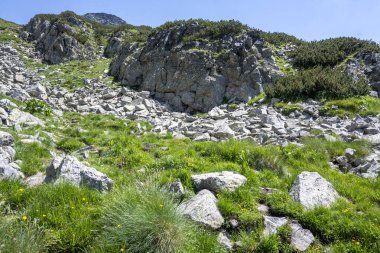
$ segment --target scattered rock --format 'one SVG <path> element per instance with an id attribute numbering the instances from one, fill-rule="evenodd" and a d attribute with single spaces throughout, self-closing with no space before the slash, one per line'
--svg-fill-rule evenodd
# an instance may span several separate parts
<path id="1" fill-rule="evenodd" d="M 298 175 L 290 191 L 290 194 L 294 201 L 301 203 L 305 208 L 310 209 L 320 206 L 323 207 L 328 207 L 335 203 L 339 196 L 332 184 L 327 181 L 321 176 L 316 172 L 307 172 L 305 171 Z"/>
<path id="2" fill-rule="evenodd" d="M 224 219 L 218 209 L 217 204 L 217 200 L 215 196 L 211 192 L 207 190 L 202 190 L 196 195 L 192 198 L 185 202 L 179 205 L 178 209 L 180 213 L 201 224 L 213 229 L 217 229 L 221 227 L 224 222 Z"/>
<path id="3" fill-rule="evenodd" d="M 229 239 L 225 233 L 221 232 L 218 235 L 217 240 L 219 244 L 223 247 L 228 250 L 231 250 L 233 248 L 233 244 L 230 239 Z"/>
<path id="4" fill-rule="evenodd" d="M 70 156 L 63 157 L 57 157 L 52 160 L 46 171 L 46 177 L 45 182 L 49 183 L 52 182 L 68 181 L 69 182 L 79 186 L 85 186 L 101 191 L 107 191 L 111 190 L 113 183 L 106 175 L 92 168 L 86 166 L 80 162 L 74 157 Z"/>
<path id="5" fill-rule="evenodd" d="M 293 221 L 290 224 L 290 226 L 292 231 L 291 238 L 291 245 L 297 250 L 301 251 L 305 251 L 314 241 L 314 237 L 310 230 L 306 229 L 303 229 L 301 225 L 297 222 Z"/>
<path id="6" fill-rule="evenodd" d="M 265 235 L 269 235 L 276 234 L 279 227 L 286 225 L 288 222 L 288 220 L 286 218 L 282 217 L 276 217 L 268 216 L 264 216 L 264 227 L 265 225 L 264 233 Z"/>
<path id="7" fill-rule="evenodd" d="M 206 189 L 217 193 L 225 190 L 230 191 L 234 191 L 238 188 L 246 183 L 246 177 L 234 172 L 226 171 L 222 171 L 224 172 L 219 172 L 211 173 L 196 175 L 192 175 L 191 178 L 197 191 L 202 191 L 200 190 Z"/>

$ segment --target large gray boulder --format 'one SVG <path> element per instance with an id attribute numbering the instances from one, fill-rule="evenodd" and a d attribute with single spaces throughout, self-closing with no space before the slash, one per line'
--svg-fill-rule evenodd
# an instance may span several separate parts
<path id="1" fill-rule="evenodd" d="M 178 111 L 201 111 L 206 112 L 226 101 L 240 101 L 245 102 L 258 94 L 275 79 L 283 75 L 276 65 L 270 49 L 265 47 L 258 31 L 248 29 L 235 36 L 226 35 L 222 38 L 186 41 L 188 37 L 197 34 L 206 28 L 196 22 L 189 24 L 180 24 L 157 32 L 151 35 L 142 48 L 137 44 L 127 44 L 121 49 L 120 53 L 110 66 L 110 74 L 120 80 L 124 85 L 141 90 L 151 91 L 154 97 L 167 103 Z"/>
<path id="2" fill-rule="evenodd" d="M 234 191 L 241 186 L 245 184 L 247 179 L 243 176 L 237 173 L 228 171 L 221 172 L 209 173 L 197 175 L 192 175 L 191 178 L 195 187 L 196 191 L 200 191 L 204 189 L 217 193 L 224 190 L 229 191 Z"/>
<path id="3" fill-rule="evenodd" d="M 224 219 L 218 209 L 217 204 L 217 200 L 215 196 L 211 192 L 207 190 L 202 190 L 196 195 L 192 198 L 185 202 L 180 204 L 178 208 L 178 211 L 187 217 L 188 217 L 194 221 L 199 223 L 205 226 L 213 229 L 217 229 L 221 227 L 224 222 Z"/>
<path id="4" fill-rule="evenodd" d="M 339 196 L 333 185 L 323 178 L 319 173 L 315 172 L 307 172 L 306 171 L 298 175 L 290 191 L 290 194 L 294 201 L 301 203 L 305 208 L 310 209 L 317 207 L 328 207 L 335 203 Z"/>
<path id="5" fill-rule="evenodd" d="M 79 161 L 75 157 L 69 156 L 63 157 L 57 157 L 52 160 L 46 171 L 46 175 L 45 182 L 49 183 L 52 182 L 57 182 L 66 181 L 74 184 L 80 186 L 84 186 L 101 191 L 106 191 L 111 190 L 113 185 L 113 181 L 104 174 L 100 172 L 93 168 L 88 167 Z"/>

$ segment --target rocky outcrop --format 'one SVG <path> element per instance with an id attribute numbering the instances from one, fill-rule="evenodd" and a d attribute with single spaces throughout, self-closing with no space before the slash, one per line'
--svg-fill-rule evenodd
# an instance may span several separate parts
<path id="1" fill-rule="evenodd" d="M 234 191 L 245 183 L 247 179 L 243 176 L 237 173 L 232 172 L 228 171 L 221 172 L 211 173 L 196 175 L 192 175 L 191 178 L 195 187 L 198 192 L 204 189 L 217 193 L 221 191 Z"/>
<path id="2" fill-rule="evenodd" d="M 14 160 L 16 153 L 14 149 L 14 141 L 13 136 L 8 133 L 0 131 L 0 180 L 14 180 L 23 179 L 24 175 L 20 170 L 19 166 L 15 163 L 14 164 Z"/>
<path id="3" fill-rule="evenodd" d="M 115 15 L 104 13 L 88 13 L 82 16 L 92 21 L 94 21 L 104 25 L 111 26 L 118 26 L 126 24 L 126 21 L 125 21 L 121 18 Z"/>
<path id="4" fill-rule="evenodd" d="M 48 63 L 56 64 L 72 60 L 83 59 L 91 59 L 96 58 L 97 50 L 94 44 L 94 32 L 91 25 L 79 18 L 74 14 L 62 14 L 57 16 L 55 15 L 38 15 L 31 19 L 29 23 L 24 27 L 21 36 L 25 40 L 36 43 L 36 49 L 40 52 L 42 59 Z"/>
<path id="5" fill-rule="evenodd" d="M 215 196 L 211 192 L 207 190 L 203 190 L 199 192 L 199 193 L 189 200 L 181 204 L 178 208 L 179 212 L 188 217 L 194 221 L 213 229 L 217 229 L 221 227 L 224 222 L 224 219 L 218 209 L 217 204 L 217 200 Z"/>
<path id="6" fill-rule="evenodd" d="M 141 90 L 151 91 L 154 98 L 169 103 L 176 111 L 208 111 L 226 101 L 247 101 L 261 91 L 276 78 L 283 75 L 276 66 L 270 49 L 264 47 L 263 41 L 255 30 L 243 32 L 237 37 L 227 36 L 214 40 L 198 40 L 187 42 L 183 40 L 188 36 L 196 34 L 205 27 L 195 23 L 178 25 L 151 35 L 142 48 L 135 44 L 128 44 L 122 49 L 120 54 L 113 62 L 110 68 L 110 74 L 119 79 L 124 85 Z"/>
<path id="7" fill-rule="evenodd" d="M 290 194 L 294 201 L 301 203 L 304 207 L 308 209 L 312 209 L 316 207 L 329 207 L 336 202 L 339 197 L 339 195 L 332 185 L 316 172 L 307 172 L 306 171 L 298 175 L 290 191 Z"/>
<path id="8" fill-rule="evenodd" d="M 57 157 L 52 160 L 46 171 L 45 183 L 66 181 L 74 184 L 80 186 L 85 186 L 101 191 L 106 191 L 111 190 L 113 185 L 113 181 L 104 174 L 92 168 L 86 166 L 74 157 L 70 156 L 64 157 Z"/>

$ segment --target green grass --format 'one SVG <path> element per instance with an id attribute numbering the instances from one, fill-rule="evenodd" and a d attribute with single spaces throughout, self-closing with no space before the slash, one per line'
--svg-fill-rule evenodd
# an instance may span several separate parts
<path id="1" fill-rule="evenodd" d="M 344 117 L 345 116 L 354 117 L 358 115 L 363 116 L 367 116 L 371 115 L 375 116 L 380 114 L 380 99 L 372 97 L 366 96 L 362 96 L 364 97 L 350 98 L 339 100 L 335 100 L 326 102 L 322 107 L 322 111 L 323 115 Z"/>
<path id="2" fill-rule="evenodd" d="M 259 146 L 252 142 L 232 140 L 220 143 L 173 139 L 169 136 L 162 137 L 152 134 L 139 133 L 138 122 L 125 121 L 109 115 L 81 115 L 74 113 L 65 113 L 62 120 L 54 122 L 46 117 L 46 128 L 38 127 L 23 130 L 23 134 L 47 131 L 55 134 L 61 143 L 74 142 L 82 146 L 93 145 L 93 151 L 87 161 L 91 166 L 106 174 L 115 181 L 113 192 L 104 194 L 70 185 L 45 185 L 30 189 L 17 182 L 0 182 L 0 208 L 6 217 L 27 217 L 27 224 L 35 223 L 47 236 L 39 245 L 51 252 L 115 252 L 124 247 L 132 252 L 135 247 L 164 247 L 169 252 L 178 247 L 185 247 L 187 252 L 223 252 L 217 245 L 215 233 L 196 227 L 195 232 L 191 229 L 195 224 L 190 225 L 175 214 L 172 208 L 179 202 L 160 191 L 147 192 L 134 187 L 139 181 L 147 185 L 153 184 L 159 188 L 163 185 L 180 179 L 188 192 L 194 191 L 190 175 L 195 174 L 227 170 L 238 172 L 247 177 L 247 183 L 234 193 L 223 192 L 218 194 L 219 208 L 226 220 L 233 218 L 240 222 L 239 230 L 230 231 L 233 240 L 243 242 L 241 252 L 291 252 L 286 232 L 267 238 L 263 237 L 263 217 L 257 210 L 259 203 L 271 206 L 272 215 L 283 215 L 299 220 L 302 226 L 311 230 L 318 241 L 308 252 L 322 252 L 330 246 L 334 252 L 349 252 L 354 246 L 355 252 L 375 252 L 380 246 L 380 220 L 380 179 L 367 180 L 352 174 L 343 174 L 329 168 L 328 162 L 335 156 L 343 155 L 346 148 L 353 148 L 357 150 L 356 158 L 364 157 L 370 151 L 366 142 L 330 142 L 315 138 L 303 139 L 304 148 L 292 145 L 286 147 L 270 146 Z M 339 193 L 346 199 L 338 202 L 329 209 L 319 208 L 309 212 L 291 200 L 288 192 L 296 176 L 303 171 L 316 171 L 333 184 Z M 24 161 L 23 172 L 30 174 L 44 169 L 49 158 L 46 151 L 65 152 L 65 147 L 45 141 L 37 147 L 23 144 L 16 139 L 17 156 Z M 180 241 L 157 244 L 157 240 L 147 245 L 142 244 L 146 235 L 140 227 L 147 227 L 151 238 L 163 238 L 162 242 L 168 239 L 167 234 L 159 234 L 148 222 L 157 219 L 162 226 L 161 232 L 170 227 L 170 235 L 188 227 L 192 244 L 190 249 L 182 237 L 175 236 Z M 279 189 L 274 194 L 267 196 L 260 193 L 260 187 L 270 187 Z M 140 128 L 148 130 L 152 127 L 140 122 Z M 144 151 L 143 144 L 152 144 L 152 148 Z M 118 223 L 127 229 L 117 230 Z M 128 236 L 131 232 L 134 223 L 135 234 Z M 166 210 L 161 213 L 161 203 Z M 33 154 L 28 158 L 25 153 Z"/>
<path id="3" fill-rule="evenodd" d="M 298 104 L 284 103 L 277 103 L 273 106 L 276 107 L 274 108 L 281 109 L 281 111 L 284 115 L 288 115 L 298 110 L 302 110 L 303 108 L 302 106 Z"/>
<path id="4" fill-rule="evenodd" d="M 45 76 L 50 85 L 54 86 L 65 87 L 69 89 L 73 89 L 77 88 L 84 87 L 84 79 L 98 79 L 102 80 L 105 84 L 110 85 L 112 84 L 112 78 L 107 76 L 105 72 L 108 68 L 111 60 L 109 59 L 101 59 L 99 60 L 75 60 L 68 62 L 56 65 L 44 65 L 40 63 L 31 61 L 25 61 L 25 64 L 29 67 L 33 69 L 41 69 L 40 75 Z"/>
<path id="5" fill-rule="evenodd" d="M 9 22 L 0 18 L 0 43 L 17 42 L 21 41 L 20 40 L 17 35 L 18 35 L 19 25 L 15 24 L 16 23 Z"/>

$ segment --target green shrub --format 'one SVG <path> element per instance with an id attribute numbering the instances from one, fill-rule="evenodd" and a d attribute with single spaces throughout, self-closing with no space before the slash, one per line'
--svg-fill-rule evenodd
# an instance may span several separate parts
<path id="1" fill-rule="evenodd" d="M 317 66 L 330 66 L 332 67 L 343 61 L 344 59 L 350 55 L 365 52 L 380 52 L 380 46 L 376 43 L 371 41 L 367 41 L 349 37 L 343 37 L 339 38 L 329 39 L 319 41 L 307 42 L 302 43 L 295 51 L 289 55 L 294 59 L 293 65 L 297 67 L 302 68 L 309 68 Z"/>
<path id="2" fill-rule="evenodd" d="M 42 114 L 46 116 L 50 116 L 52 115 L 52 111 L 51 107 L 44 102 L 40 100 L 34 99 L 32 99 L 27 101 L 25 107 L 25 111 L 29 112 L 33 114 Z"/>
<path id="3" fill-rule="evenodd" d="M 358 81 L 354 81 L 347 73 L 334 69 L 328 68 L 316 67 L 316 68 L 300 71 L 299 71 L 294 75 L 287 76 L 276 81 L 274 85 L 267 87 L 266 92 L 267 96 L 271 98 L 279 98 L 288 101 L 297 101 L 310 98 L 317 99 L 338 99 L 358 96 L 367 95 L 370 89 L 369 85 L 363 78 Z"/>
<path id="4" fill-rule="evenodd" d="M 194 242 L 194 229 L 187 219 L 178 213 L 176 204 L 168 193 L 157 189 L 151 186 L 141 188 L 135 188 L 131 187 L 124 190 L 118 194 L 118 198 L 113 201 L 105 211 L 105 213 L 101 220 L 102 228 L 102 233 L 99 237 L 99 242 L 98 247 L 103 248 L 104 252 L 117 252 L 121 250 L 128 252 L 153 252 L 157 253 L 186 252 L 188 248 L 192 246 Z"/>

